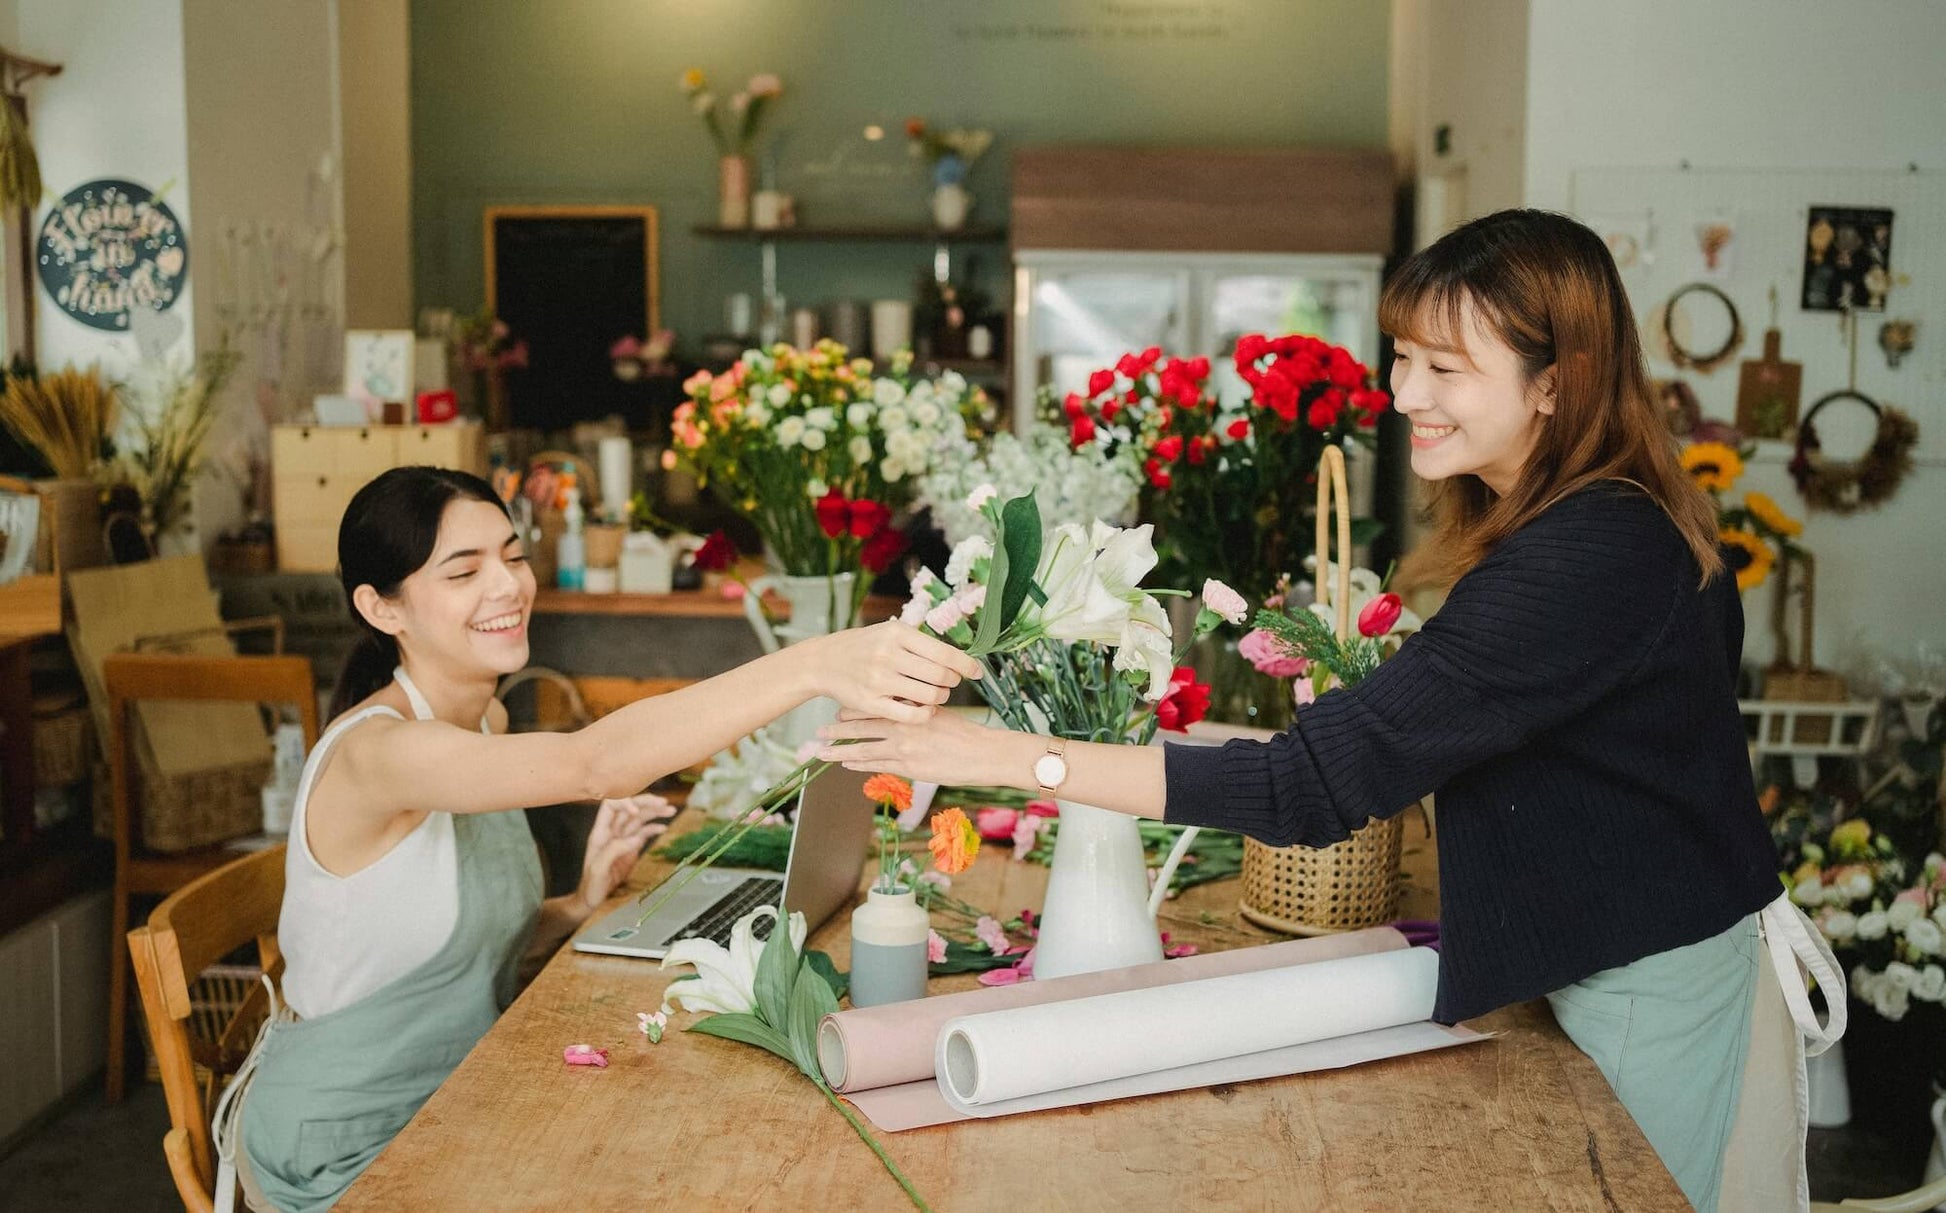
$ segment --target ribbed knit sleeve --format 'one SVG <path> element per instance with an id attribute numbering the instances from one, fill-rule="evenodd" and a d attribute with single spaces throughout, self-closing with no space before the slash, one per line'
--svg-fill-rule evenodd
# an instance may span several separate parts
<path id="1" fill-rule="evenodd" d="M 1354 688 L 1326 693 L 1299 711 L 1295 725 L 1269 742 L 1233 741 L 1221 747 L 1168 746 L 1166 821 L 1238 831 L 1274 845 L 1330 845 L 1373 818 L 1392 815 L 1436 790 L 1450 778 L 1570 720 L 1630 681 L 1672 618 L 1681 594 L 1695 591 L 1697 569 L 1674 526 L 1651 500 L 1634 491 L 1601 485 L 1560 502 L 1502 544 L 1456 584 L 1443 607 L 1376 672 Z"/>

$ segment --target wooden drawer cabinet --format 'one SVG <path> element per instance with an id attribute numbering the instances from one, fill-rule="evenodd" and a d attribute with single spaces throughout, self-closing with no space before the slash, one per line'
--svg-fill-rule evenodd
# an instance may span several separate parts
<path id="1" fill-rule="evenodd" d="M 278 539 L 279 567 L 286 571 L 332 571 L 336 563 L 336 534 L 344 510 L 359 488 L 383 472 L 397 466 L 424 465 L 455 468 L 486 475 L 486 446 L 481 425 L 465 422 L 438 426 L 278 426 L 272 432 L 273 505 Z"/>

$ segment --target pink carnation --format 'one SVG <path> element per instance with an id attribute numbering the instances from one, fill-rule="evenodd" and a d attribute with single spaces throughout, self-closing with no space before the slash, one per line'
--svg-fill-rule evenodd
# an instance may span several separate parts
<path id="1" fill-rule="evenodd" d="M 945 940 L 934 930 L 929 929 L 927 941 L 928 960 L 929 964 L 937 964 L 942 963 L 946 960 L 947 945 Z"/>
<path id="2" fill-rule="evenodd" d="M 1308 661 L 1302 657 L 1295 655 L 1276 637 L 1263 629 L 1257 629 L 1248 633 L 1239 641 L 1238 652 L 1260 672 L 1274 678 L 1295 678 L 1308 671 Z"/>
<path id="3" fill-rule="evenodd" d="M 975 827 L 983 840 L 996 841 L 1009 838 L 1015 832 L 1018 820 L 1022 815 L 1017 810 L 1001 807 L 988 807 L 976 810 L 974 816 Z"/>

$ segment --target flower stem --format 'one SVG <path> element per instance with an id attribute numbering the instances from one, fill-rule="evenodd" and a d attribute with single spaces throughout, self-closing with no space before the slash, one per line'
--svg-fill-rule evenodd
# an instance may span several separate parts
<path id="1" fill-rule="evenodd" d="M 822 1082 L 815 1083 L 833 1107 L 841 1113 L 901 1187 L 916 1208 L 924 1213 L 932 1213 L 931 1207 L 919 1193 L 909 1179 L 843 1101 L 838 1098 L 829 1086 Z"/>

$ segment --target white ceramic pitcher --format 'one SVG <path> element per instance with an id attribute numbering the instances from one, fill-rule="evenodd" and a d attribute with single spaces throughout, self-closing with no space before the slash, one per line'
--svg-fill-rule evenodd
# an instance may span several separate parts
<path id="1" fill-rule="evenodd" d="M 853 599 L 856 575 L 848 572 L 827 577 L 766 574 L 749 583 L 743 602 L 744 613 L 765 653 L 772 653 L 788 644 L 836 631 L 844 625 Z M 821 697 L 808 702 L 779 719 L 770 729 L 770 736 L 793 749 L 814 738 L 818 728 L 837 719 L 837 702 Z M 790 621 L 774 626 L 764 614 L 762 604 L 765 593 L 775 591 L 791 605 Z"/>
<path id="2" fill-rule="evenodd" d="M 1186 829 L 1160 870 L 1152 891 L 1149 885 L 1138 820 L 1134 816 L 1060 800 L 1059 826 L 1034 961 L 1035 979 L 1059 977 L 1161 961 L 1163 954 L 1156 918 L 1174 873 L 1198 831 Z"/>

